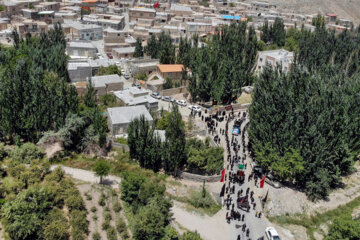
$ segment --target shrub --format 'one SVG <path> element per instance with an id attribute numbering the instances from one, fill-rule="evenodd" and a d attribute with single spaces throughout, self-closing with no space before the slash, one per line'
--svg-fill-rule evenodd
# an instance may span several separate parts
<path id="1" fill-rule="evenodd" d="M 55 239 L 60 240 L 64 240 L 68 239 L 68 225 L 66 219 L 62 220 L 58 220 L 50 222 L 51 223 L 47 225 L 44 230 L 44 239 L 47 240 L 53 240 Z"/>
<path id="2" fill-rule="evenodd" d="M 127 231 L 125 231 L 121 234 L 121 238 L 124 239 L 128 239 L 129 237 L 129 235 Z"/>
<path id="3" fill-rule="evenodd" d="M 91 212 L 95 213 L 97 210 L 98 209 L 94 206 L 91 208 Z"/>
<path id="4" fill-rule="evenodd" d="M 98 220 L 98 216 L 96 215 L 97 214 L 93 215 L 92 219 L 96 222 Z"/>
<path id="5" fill-rule="evenodd" d="M 105 231 L 110 227 L 110 222 L 108 221 L 104 221 L 102 224 L 102 230 L 106 230 Z"/>
<path id="6" fill-rule="evenodd" d="M 92 200 L 92 196 L 87 192 L 85 194 L 86 200 L 91 201 Z"/>
<path id="7" fill-rule="evenodd" d="M 116 229 L 120 234 L 124 232 L 125 230 L 126 232 L 126 224 L 122 218 L 120 217 L 118 217 L 116 221 Z"/>
<path id="8" fill-rule="evenodd" d="M 65 199 L 65 203 L 71 211 L 72 210 L 76 209 L 79 210 L 84 210 L 85 208 L 83 200 L 80 195 L 71 195 L 73 196 L 69 196 Z"/>
<path id="9" fill-rule="evenodd" d="M 87 233 L 88 229 L 88 222 L 86 219 L 86 215 L 87 215 L 86 211 L 82 211 L 75 209 L 76 210 L 72 210 L 70 214 L 71 215 L 70 220 L 70 224 L 72 227 L 72 233 L 74 230 L 77 234 L 77 232 L 81 232 L 83 234 Z M 73 236 L 73 232 L 71 235 Z"/>
<path id="10" fill-rule="evenodd" d="M 93 232 L 92 239 L 95 240 L 101 240 L 101 236 L 100 236 L 99 232 L 95 232 L 94 234 Z"/>
<path id="11" fill-rule="evenodd" d="M 105 212 L 104 215 L 104 220 L 107 221 L 111 221 L 112 220 L 112 216 L 110 212 Z"/>
<path id="12" fill-rule="evenodd" d="M 6 151 L 4 143 L 0 143 L 0 161 L 2 161 L 7 155 L 7 151 Z"/>
<path id="13" fill-rule="evenodd" d="M 122 208 L 120 203 L 117 199 L 113 204 L 113 208 L 114 212 L 118 213 L 119 212 L 120 212 Z"/>
<path id="14" fill-rule="evenodd" d="M 110 240 L 117 240 L 117 234 L 115 228 L 112 226 L 111 226 L 107 229 L 106 234 L 107 232 L 107 239 Z"/>
<path id="15" fill-rule="evenodd" d="M 193 232 L 189 231 L 185 233 L 180 237 L 180 240 L 202 240 L 202 238 L 200 236 L 197 232 Z"/>
<path id="16" fill-rule="evenodd" d="M 106 195 L 103 193 L 102 193 L 99 199 L 98 204 L 101 206 L 105 206 L 106 204 Z"/>
<path id="17" fill-rule="evenodd" d="M 205 190 L 205 194 L 202 192 L 195 192 L 193 193 L 188 201 L 190 204 L 196 208 L 210 208 L 211 206 L 216 204 L 209 193 Z"/>
<path id="18" fill-rule="evenodd" d="M 41 159 L 44 155 L 42 152 L 35 144 L 31 143 L 26 143 L 21 146 L 22 147 L 17 147 L 12 151 L 11 156 L 12 159 L 20 163 L 24 163 L 29 164 L 32 160 L 37 159 Z"/>

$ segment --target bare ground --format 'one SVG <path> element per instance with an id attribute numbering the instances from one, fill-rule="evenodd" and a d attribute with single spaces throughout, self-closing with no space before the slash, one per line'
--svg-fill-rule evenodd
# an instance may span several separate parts
<path id="1" fill-rule="evenodd" d="M 313 215 L 317 213 L 322 213 L 326 211 L 334 209 L 349 202 L 360 195 L 360 163 L 355 164 L 356 172 L 348 176 L 343 178 L 344 188 L 335 189 L 329 196 L 327 200 L 320 200 L 316 202 L 313 202 L 308 199 L 304 193 L 293 190 L 294 189 L 286 188 L 274 189 L 266 184 L 269 188 L 269 202 L 266 207 L 267 213 L 270 216 L 278 216 L 282 215 L 289 214 L 305 213 L 309 215 Z"/>
<path id="2" fill-rule="evenodd" d="M 353 21 L 356 26 L 360 23 L 360 0 L 267 0 L 267 2 L 272 3 L 277 5 L 277 10 L 284 12 L 304 14 L 315 14 L 319 13 L 324 15 L 328 13 L 333 13 L 337 14 L 339 18 L 343 18 L 348 19 Z M 251 0 L 247 0 L 246 2 L 251 2 Z"/>

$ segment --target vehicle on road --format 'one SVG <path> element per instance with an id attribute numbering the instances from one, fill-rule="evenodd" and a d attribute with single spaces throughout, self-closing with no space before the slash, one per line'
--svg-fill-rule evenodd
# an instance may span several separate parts
<path id="1" fill-rule="evenodd" d="M 186 106 L 187 105 L 185 100 L 176 100 L 176 104 L 180 105 L 181 106 Z"/>
<path id="2" fill-rule="evenodd" d="M 241 130 L 237 127 L 234 127 L 232 131 L 232 134 L 236 136 L 239 135 L 240 131 Z"/>
<path id="3" fill-rule="evenodd" d="M 141 89 L 141 85 L 140 84 L 136 84 L 134 83 L 133 82 L 132 87 L 136 87 L 140 89 Z"/>
<path id="4" fill-rule="evenodd" d="M 280 239 L 279 235 L 275 229 L 276 228 L 271 227 L 267 227 L 265 230 L 265 233 L 268 239 L 269 240 L 281 240 L 281 237 Z"/>
<path id="5" fill-rule="evenodd" d="M 198 106 L 194 105 L 190 105 L 189 108 L 191 110 L 197 113 L 200 112 L 201 112 L 201 108 Z"/>
<path id="6" fill-rule="evenodd" d="M 129 79 L 131 77 L 129 75 L 125 73 L 124 76 L 125 79 Z"/>
<path id="7" fill-rule="evenodd" d="M 161 99 L 162 98 L 159 92 L 154 92 L 156 93 L 152 93 L 151 96 L 156 99 Z"/>
<path id="8" fill-rule="evenodd" d="M 113 59 L 113 56 L 112 55 L 108 53 L 107 55 L 109 59 Z"/>

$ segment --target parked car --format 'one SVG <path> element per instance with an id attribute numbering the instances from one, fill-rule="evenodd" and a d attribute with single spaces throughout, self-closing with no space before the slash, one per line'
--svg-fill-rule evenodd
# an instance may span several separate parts
<path id="1" fill-rule="evenodd" d="M 191 110 L 198 113 L 199 112 L 201 112 L 201 108 L 198 106 L 194 105 L 190 105 L 189 108 Z"/>
<path id="2" fill-rule="evenodd" d="M 161 99 L 161 96 L 159 92 L 154 92 L 156 93 L 152 93 L 151 96 L 156 99 Z"/>
<path id="3" fill-rule="evenodd" d="M 281 240 L 281 237 L 280 239 L 279 235 L 275 229 L 276 228 L 271 227 L 267 227 L 265 230 L 265 233 L 268 239 L 269 240 Z"/>
<path id="4" fill-rule="evenodd" d="M 277 181 L 276 180 L 271 174 L 268 174 L 265 179 L 265 182 L 272 186 L 272 187 L 276 188 L 280 188 L 281 186 L 281 184 Z"/>
<path id="5" fill-rule="evenodd" d="M 131 77 L 129 75 L 125 73 L 124 76 L 125 79 L 129 79 Z"/>
<path id="6" fill-rule="evenodd" d="M 186 106 L 187 105 L 185 100 L 176 100 L 176 103 L 181 106 Z"/>
<path id="7" fill-rule="evenodd" d="M 109 59 L 113 59 L 113 56 L 111 54 L 107 54 L 107 55 Z"/>
<path id="8" fill-rule="evenodd" d="M 169 96 L 163 96 L 162 99 L 164 101 L 171 102 L 172 100 L 173 99 Z"/>

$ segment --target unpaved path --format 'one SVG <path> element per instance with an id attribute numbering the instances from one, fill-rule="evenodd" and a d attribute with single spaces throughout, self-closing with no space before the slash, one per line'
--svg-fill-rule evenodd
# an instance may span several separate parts
<path id="1" fill-rule="evenodd" d="M 69 167 L 60 165 L 52 165 L 49 170 L 54 170 L 55 168 L 60 167 L 64 170 L 65 173 L 75 179 L 87 182 L 94 183 L 98 183 L 100 182 L 100 178 L 95 175 L 94 172 L 91 171 L 74 168 Z M 119 185 L 121 181 L 121 178 L 114 176 L 110 175 L 104 178 L 103 179 L 103 184 L 106 185 L 110 186 L 113 188 L 119 188 Z"/>

